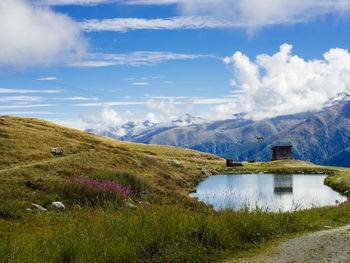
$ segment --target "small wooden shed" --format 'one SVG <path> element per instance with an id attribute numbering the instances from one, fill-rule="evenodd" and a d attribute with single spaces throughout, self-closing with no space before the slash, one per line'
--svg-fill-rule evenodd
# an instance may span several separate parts
<path id="1" fill-rule="evenodd" d="M 291 160 L 293 159 L 292 154 L 292 146 L 290 145 L 288 146 L 275 146 L 271 148 L 273 152 L 272 156 L 271 161 L 280 160 L 290 159 Z"/>

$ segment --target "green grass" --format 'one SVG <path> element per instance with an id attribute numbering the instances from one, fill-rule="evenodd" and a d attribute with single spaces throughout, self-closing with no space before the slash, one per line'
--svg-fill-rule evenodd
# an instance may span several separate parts
<path id="1" fill-rule="evenodd" d="M 236 168 L 226 168 L 224 160 L 213 155 L 172 147 L 126 143 L 63 127 L 39 120 L 8 117 L 0 117 L 0 154 L 2 158 L 0 165 L 0 262 L 208 262 L 219 261 L 226 255 L 232 255 L 240 251 L 263 246 L 270 241 L 292 234 L 319 230 L 327 226 L 337 226 L 350 222 L 350 206 L 348 202 L 336 207 L 315 208 L 310 210 L 279 213 L 268 213 L 259 209 L 238 211 L 228 210 L 216 211 L 202 203 L 188 197 L 188 193 L 207 176 L 202 173 L 203 169 L 211 173 L 329 173 L 326 183 L 338 191 L 345 193 L 350 187 L 350 169 L 318 166 L 302 161 L 282 161 L 249 164 Z M 88 188 L 64 184 L 72 175 L 85 176 L 90 178 L 111 181 L 132 189 L 132 193 L 127 200 L 111 195 L 104 195 Z M 64 151 L 64 157 L 56 157 L 50 154 L 49 147 L 61 147 Z M 48 212 L 27 211 L 33 202 L 48 208 Z M 66 206 L 66 210 L 55 210 L 50 203 L 54 201 L 62 201 Z M 170 165 L 173 158 L 180 162 L 179 166 Z M 126 202 L 131 202 L 137 207 L 128 207 Z"/>
<path id="2" fill-rule="evenodd" d="M 23 212 L 23 208 L 21 204 L 16 200 L 10 200 L 6 199 L 0 201 L 0 218 L 11 220 L 14 219 L 20 219 Z"/>
<path id="3" fill-rule="evenodd" d="M 283 235 L 323 229 L 323 225 L 336 226 L 350 221 L 349 203 L 338 207 L 318 208 L 302 211 L 286 213 L 267 213 L 260 210 L 248 211 L 237 211 L 227 210 L 216 212 L 206 209 L 192 211 L 179 206 L 147 206 L 134 209 L 125 208 L 121 210 L 80 208 L 65 212 L 54 212 L 25 215 L 22 220 L 15 221 L 11 224 L 2 223 L 4 229 L 0 243 L 0 262 L 210 262 L 217 261 L 225 255 L 251 248 L 255 248 Z"/>

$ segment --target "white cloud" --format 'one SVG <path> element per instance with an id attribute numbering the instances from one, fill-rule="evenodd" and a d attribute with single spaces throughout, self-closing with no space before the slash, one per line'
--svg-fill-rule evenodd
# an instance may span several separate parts
<path id="1" fill-rule="evenodd" d="M 105 103 L 93 103 L 77 104 L 73 104 L 73 106 L 78 107 L 90 107 L 101 106 L 99 107 L 108 106 L 127 106 L 138 105 L 142 105 L 145 103 L 143 102 L 107 102 Z"/>
<path id="2" fill-rule="evenodd" d="M 269 25 L 284 24 L 291 24 L 303 22 L 308 22 L 315 18 L 330 14 L 342 15 L 347 13 L 350 8 L 350 0 L 267 0 L 263 1 L 259 0 L 157 0 L 31 0 L 35 2 L 48 5 L 62 5 L 66 4 L 87 5 L 91 5 L 116 2 L 120 4 L 139 5 L 163 5 L 176 4 L 179 11 L 179 17 L 163 19 L 118 18 L 114 19 L 95 20 L 87 20 L 81 24 L 84 29 L 88 31 L 98 31 L 102 30 L 121 31 L 126 31 L 138 29 L 189 29 L 202 28 L 225 27 L 239 27 L 243 28 L 254 29 Z"/>
<path id="3" fill-rule="evenodd" d="M 0 93 L 60 93 L 63 91 L 59 90 L 34 90 L 18 89 L 10 89 L 0 88 Z"/>
<path id="4" fill-rule="evenodd" d="M 157 100 L 151 99 L 146 101 L 145 106 L 149 109 L 161 111 L 163 113 L 169 115 L 167 116 L 172 116 L 177 114 L 179 113 L 179 109 L 174 105 L 179 104 L 179 102 L 175 102 L 175 99 L 171 98 L 173 99 L 165 100 Z"/>
<path id="5" fill-rule="evenodd" d="M 350 92 L 350 55 L 348 51 L 340 48 L 334 48 L 323 54 L 323 59 L 319 60 L 316 59 L 307 61 L 300 57 L 291 53 L 292 45 L 284 44 L 280 46 L 280 51 L 271 56 L 266 54 L 258 55 L 255 61 L 251 61 L 248 57 L 238 51 L 231 57 L 224 58 L 224 62 L 228 64 L 232 64 L 235 78 L 234 84 L 236 89 L 240 91 L 234 99 L 230 102 L 216 107 L 215 110 L 220 115 L 232 116 L 232 113 L 247 112 L 249 118 L 258 119 L 285 114 L 290 114 L 299 112 L 317 110 L 323 107 L 324 103 L 331 97 L 341 92 Z"/>
<path id="6" fill-rule="evenodd" d="M 38 5 L 50 5 L 54 6 L 65 5 L 75 5 L 90 6 L 107 3 L 120 2 L 124 0 L 28 0 L 32 3 Z"/>
<path id="7" fill-rule="evenodd" d="M 43 98 L 41 97 L 25 96 L 9 96 L 7 97 L 0 97 L 0 102 L 7 102 L 16 101 L 33 102 L 38 102 L 43 100 Z"/>
<path id="8" fill-rule="evenodd" d="M 86 123 L 81 119 L 46 119 L 49 121 L 57 124 L 60 125 L 71 128 L 80 130 L 85 131 L 87 127 Z"/>
<path id="9" fill-rule="evenodd" d="M 10 111 L 12 112 L 0 112 L 0 116 L 2 115 L 19 116 L 24 115 L 28 115 L 33 116 L 34 114 L 43 115 L 64 115 L 64 113 L 55 112 L 41 111 L 20 111 L 22 112 L 15 111 L 17 112 Z"/>
<path id="10" fill-rule="evenodd" d="M 84 122 L 91 124 L 97 127 L 101 126 L 102 127 L 118 127 L 123 123 L 123 119 L 121 115 L 111 108 L 110 106 L 106 105 L 102 105 L 102 106 L 99 110 L 91 112 L 85 112 L 81 114 L 81 117 Z"/>
<path id="11" fill-rule="evenodd" d="M 87 54 L 84 58 L 84 60 L 71 63 L 70 66 L 75 67 L 101 67 L 117 65 L 142 66 L 140 65 L 153 65 L 165 62 L 171 60 L 186 60 L 190 59 L 211 58 L 217 58 L 212 55 L 190 54 L 186 54 L 167 52 L 143 51 L 138 51 L 127 54 L 115 54 L 97 53 L 93 53 Z M 132 80 L 132 78 L 128 78 L 127 80 Z"/>
<path id="12" fill-rule="evenodd" d="M 20 67 L 66 61 L 85 51 L 85 41 L 82 36 L 80 26 L 66 15 L 53 12 L 50 8 L 30 5 L 26 0 L 0 0 L 0 66 L 18 66 Z"/>
<path id="13" fill-rule="evenodd" d="M 132 30 L 148 29 L 153 30 L 164 30 L 187 29 L 213 28 L 234 27 L 244 27 L 245 25 L 239 22 L 235 22 L 228 20 L 205 17 L 193 16 L 187 17 L 176 17 L 161 19 L 152 19 L 130 18 L 124 18 L 104 19 L 100 20 L 94 19 L 84 21 L 80 23 L 81 28 L 87 32 L 96 31 L 113 31 L 126 32 Z"/>
<path id="14" fill-rule="evenodd" d="M 11 109 L 24 108 L 28 108 L 43 107 L 58 106 L 55 104 L 37 104 L 25 105 L 19 104 L 21 105 L 16 104 L 14 105 L 0 106 L 0 109 Z"/>
<path id="15" fill-rule="evenodd" d="M 306 22 L 313 18 L 327 14 L 334 13 L 343 13 L 350 9 L 350 0 L 296 0 L 292 1 L 288 0 L 267 0 L 263 1 L 259 0 L 178 0 L 131 0 L 126 3 L 133 4 L 158 4 L 162 5 L 167 4 L 178 4 L 183 15 L 200 16 L 227 20 L 236 23 L 246 25 L 243 27 L 259 27 L 267 25 L 292 23 L 299 22 Z"/>
<path id="16" fill-rule="evenodd" d="M 146 86 L 150 84 L 149 82 L 133 82 L 132 85 L 137 86 Z"/>
<path id="17" fill-rule="evenodd" d="M 87 101 L 91 100 L 95 101 L 99 100 L 99 98 L 95 98 L 83 97 L 70 97 L 68 98 L 63 98 L 63 100 L 74 101 Z"/>
<path id="18" fill-rule="evenodd" d="M 39 78 L 35 80 L 42 81 L 48 81 L 55 80 L 58 78 L 54 77 L 46 77 L 42 78 Z"/>

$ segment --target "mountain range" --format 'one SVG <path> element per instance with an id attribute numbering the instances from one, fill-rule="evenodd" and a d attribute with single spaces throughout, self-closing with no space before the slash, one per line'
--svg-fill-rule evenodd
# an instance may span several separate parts
<path id="1" fill-rule="evenodd" d="M 233 119 L 207 122 L 200 118 L 187 114 L 175 121 L 168 123 L 155 124 L 149 123 L 143 128 L 135 124 L 136 129 L 129 124 L 127 131 L 123 136 L 119 136 L 110 128 L 97 134 L 124 140 L 148 144 L 168 145 L 198 150 L 204 152 L 212 153 L 225 158 L 229 158 L 239 161 L 253 160 L 264 161 L 270 160 L 272 152 L 271 147 L 277 145 L 293 145 L 293 158 L 320 164 L 350 167 L 350 94 L 342 93 L 328 101 L 323 109 L 317 112 L 304 112 L 296 114 L 281 116 L 256 121 L 243 118 L 244 114 L 235 115 Z M 256 137 L 264 137 L 258 141 Z M 92 132 L 97 133 L 96 131 L 88 130 Z"/>

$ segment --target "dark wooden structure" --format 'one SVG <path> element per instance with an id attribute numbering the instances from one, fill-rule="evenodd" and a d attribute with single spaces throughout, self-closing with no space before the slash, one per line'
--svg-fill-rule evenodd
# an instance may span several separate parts
<path id="1" fill-rule="evenodd" d="M 239 167 L 243 166 L 243 164 L 239 162 L 234 162 L 233 159 L 226 159 L 226 166 L 229 167 Z"/>
<path id="2" fill-rule="evenodd" d="M 292 146 L 288 145 L 290 146 L 275 146 L 271 148 L 273 152 L 272 156 L 271 161 L 280 160 L 291 159 L 289 160 L 293 159 L 292 154 Z"/>

